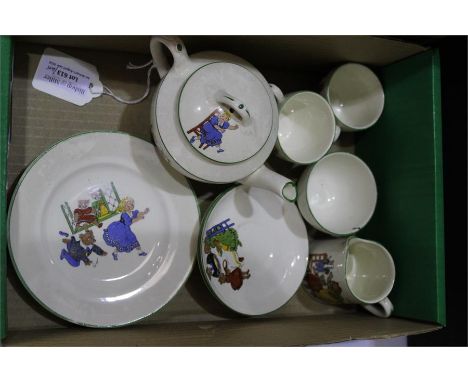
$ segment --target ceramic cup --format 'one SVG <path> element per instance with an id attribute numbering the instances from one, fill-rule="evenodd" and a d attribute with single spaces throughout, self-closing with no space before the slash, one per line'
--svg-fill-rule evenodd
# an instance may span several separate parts
<path id="1" fill-rule="evenodd" d="M 354 132 L 366 129 L 375 124 L 379 118 L 383 110 L 384 104 L 384 92 L 380 81 L 373 71 L 364 65 L 353 63 L 348 63 L 338 67 L 327 76 L 323 82 L 322 94 L 330 104 L 335 116 L 338 128 L 344 131 L 350 132 Z"/>
<path id="2" fill-rule="evenodd" d="M 326 302 L 338 304 L 359 304 L 374 315 L 385 318 L 390 316 L 393 310 L 393 305 L 387 297 L 391 291 L 395 280 L 395 268 L 393 260 L 387 249 L 377 242 L 353 237 L 326 240 L 315 240 L 310 242 L 310 252 L 307 272 L 305 280 L 314 295 Z"/>
<path id="3" fill-rule="evenodd" d="M 269 84 L 278 102 L 279 121 L 278 138 L 276 142 L 276 154 L 283 159 L 293 163 L 304 164 L 308 164 L 316 162 L 328 152 L 332 144 L 338 137 L 340 130 L 336 128 L 335 118 L 332 109 L 324 97 L 317 93 L 310 91 L 300 91 L 283 95 L 282 91 L 275 84 Z"/>
<path id="4" fill-rule="evenodd" d="M 347 236 L 355 233 L 365 226 L 373 215 L 377 199 L 377 189 L 374 177 L 368 166 L 359 158 L 352 154 L 344 152 L 335 152 L 326 155 L 316 163 L 311 165 L 302 173 L 297 186 L 297 202 L 300 211 L 305 220 L 318 230 L 333 236 Z"/>

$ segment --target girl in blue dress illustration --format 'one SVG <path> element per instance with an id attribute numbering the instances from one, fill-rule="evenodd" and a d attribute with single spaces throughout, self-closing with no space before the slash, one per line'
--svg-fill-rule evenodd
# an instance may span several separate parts
<path id="1" fill-rule="evenodd" d="M 143 219 L 149 211 L 148 207 L 143 211 L 134 210 L 134 200 L 130 197 L 125 197 L 120 202 L 117 210 L 122 213 L 119 221 L 116 221 L 110 224 L 104 231 L 103 238 L 107 245 L 116 248 L 112 254 L 114 260 L 118 260 L 119 253 L 129 253 L 135 250 L 140 251 L 139 256 L 147 256 L 146 252 L 142 251 L 140 244 L 136 236 L 131 229 L 131 225 Z"/>
<path id="2" fill-rule="evenodd" d="M 223 135 L 227 130 L 236 130 L 240 126 L 229 123 L 231 116 L 229 112 L 225 111 L 221 112 L 217 111 L 213 113 L 205 120 L 194 128 L 188 131 L 189 134 L 196 131 L 199 133 L 191 138 L 190 143 L 194 144 L 196 140 L 200 141 L 199 149 L 203 147 L 204 151 L 206 148 L 216 146 L 217 148 L 217 152 L 220 153 L 224 151 L 221 147 Z"/>

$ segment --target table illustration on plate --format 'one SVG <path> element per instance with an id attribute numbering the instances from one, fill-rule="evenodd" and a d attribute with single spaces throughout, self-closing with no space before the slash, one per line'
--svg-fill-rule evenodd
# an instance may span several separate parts
<path id="1" fill-rule="evenodd" d="M 77 207 L 72 211 L 70 205 L 67 201 L 62 204 L 61 208 L 72 235 L 93 226 L 102 227 L 102 222 L 118 214 L 118 207 L 121 200 L 114 183 L 111 181 L 109 185 L 102 187 L 95 187 L 91 188 L 84 193 L 84 196 L 77 201 Z M 91 206 L 89 204 L 92 199 Z"/>

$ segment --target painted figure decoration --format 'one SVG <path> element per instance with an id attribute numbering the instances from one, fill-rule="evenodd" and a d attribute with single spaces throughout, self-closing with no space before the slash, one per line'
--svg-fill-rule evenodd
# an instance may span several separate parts
<path id="1" fill-rule="evenodd" d="M 119 195 L 113 182 L 111 182 L 109 186 L 104 188 L 99 188 L 93 189 L 88 192 L 88 199 L 80 198 L 77 203 L 77 207 L 72 210 L 68 202 L 63 203 L 61 206 L 62 211 L 72 234 L 94 227 L 102 228 L 102 222 L 118 214 L 117 208 L 120 201 Z"/>
<path id="2" fill-rule="evenodd" d="M 130 197 L 125 197 L 120 202 L 117 210 L 122 213 L 119 221 L 116 221 L 110 224 L 104 231 L 103 238 L 107 245 L 115 248 L 112 254 L 114 260 L 118 260 L 118 256 L 122 253 L 129 253 L 136 249 L 139 253 L 139 256 L 147 256 L 146 252 L 142 251 L 140 244 L 132 230 L 131 225 L 143 219 L 150 210 L 147 208 L 141 212 L 134 210 L 134 200 Z"/>
<path id="3" fill-rule="evenodd" d="M 78 208 L 75 208 L 74 212 L 74 216 L 76 227 L 80 227 L 89 224 L 93 224 L 101 228 L 103 224 L 98 222 L 97 217 L 93 209 L 89 204 L 89 199 L 83 200 L 78 200 Z"/>
<path id="4" fill-rule="evenodd" d="M 86 230 L 85 233 L 79 234 L 79 241 L 73 236 L 70 238 L 65 238 L 61 240 L 66 244 L 66 249 L 62 249 L 60 256 L 61 261 L 65 259 L 72 267 L 79 267 L 82 261 L 86 267 L 94 263 L 88 258 L 93 252 L 99 256 L 105 256 L 108 254 L 104 250 L 95 244 L 96 240 L 92 230 Z M 95 265 L 96 265 L 98 260 L 96 260 Z"/>
<path id="5" fill-rule="evenodd" d="M 198 149 L 205 150 L 210 147 L 217 147 L 217 153 L 221 153 L 225 151 L 221 147 L 223 136 L 227 130 L 235 130 L 239 128 L 239 125 L 230 122 L 232 116 L 230 112 L 225 110 L 222 108 L 218 108 L 210 114 L 206 119 L 193 128 L 187 131 L 187 134 L 194 134 L 189 141 L 193 146 L 197 141 L 199 144 Z"/>
<path id="6" fill-rule="evenodd" d="M 242 245 L 237 232 L 233 227 L 235 224 L 226 219 L 207 230 L 204 241 L 204 253 L 207 255 L 206 260 L 207 266 L 205 270 L 210 281 L 212 277 L 217 278 L 220 284 L 229 283 L 233 290 L 239 290 L 243 284 L 243 280 L 251 278 L 250 270 L 243 271 L 243 267 L 245 258 L 238 255 L 237 251 Z"/>
<path id="7" fill-rule="evenodd" d="M 320 253 L 316 254 L 312 253 L 310 255 L 306 276 L 306 281 L 313 294 L 318 297 L 333 304 L 339 304 L 343 303 L 343 298 L 341 295 L 342 291 L 341 288 L 337 282 L 333 280 L 333 275 L 334 261 L 330 255 L 326 253 Z"/>
<path id="8" fill-rule="evenodd" d="M 60 253 L 60 260 L 65 260 L 73 267 L 79 267 L 81 263 L 87 266 L 93 264 L 94 268 L 97 264 L 99 257 L 105 256 L 109 253 L 97 245 L 92 227 L 103 228 L 103 222 L 119 215 L 119 220 L 111 222 L 107 227 L 102 230 L 102 239 L 111 249 L 113 259 L 117 261 L 121 253 L 130 253 L 135 250 L 141 256 L 148 255 L 142 248 L 135 234 L 132 230 L 131 225 L 143 219 L 148 212 L 149 207 L 142 211 L 135 210 L 135 201 L 129 196 L 121 199 L 113 182 L 109 186 L 88 190 L 89 199 L 81 198 L 77 201 L 77 207 L 72 210 L 68 202 L 62 203 L 61 208 L 72 237 L 64 230 L 59 230 L 59 235 L 63 237 L 62 242 L 67 245 Z M 94 252 L 98 257 L 94 263 L 89 257 Z"/>

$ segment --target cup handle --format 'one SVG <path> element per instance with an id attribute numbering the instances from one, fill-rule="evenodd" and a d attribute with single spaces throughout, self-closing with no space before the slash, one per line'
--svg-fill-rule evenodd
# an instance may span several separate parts
<path id="1" fill-rule="evenodd" d="M 362 306 L 368 311 L 378 317 L 383 318 L 388 318 L 391 314 L 392 313 L 394 308 L 392 303 L 391 302 L 388 298 L 384 298 L 384 299 L 377 303 L 373 304 L 363 304 Z"/>
<path id="2" fill-rule="evenodd" d="M 252 186 L 269 190 L 282 197 L 289 202 L 295 202 L 297 195 L 296 184 L 289 179 L 271 170 L 264 165 L 263 165 L 253 173 L 245 178 L 239 180 L 239 183 L 249 186 Z"/>
<path id="3" fill-rule="evenodd" d="M 341 133 L 341 129 L 338 124 L 335 124 L 335 132 L 333 142 L 336 142 L 338 139 Z"/>
<path id="4" fill-rule="evenodd" d="M 275 97 L 278 104 L 282 103 L 284 100 L 284 95 L 280 88 L 274 84 L 270 83 L 270 87 Z"/>
<path id="5" fill-rule="evenodd" d="M 187 52 L 181 39 L 175 36 L 152 36 L 150 43 L 150 49 L 153 60 L 153 64 L 156 68 L 161 78 L 163 78 L 171 68 L 163 51 L 163 45 L 167 47 L 171 53 L 174 59 L 173 68 L 180 68 L 188 58 Z"/>

